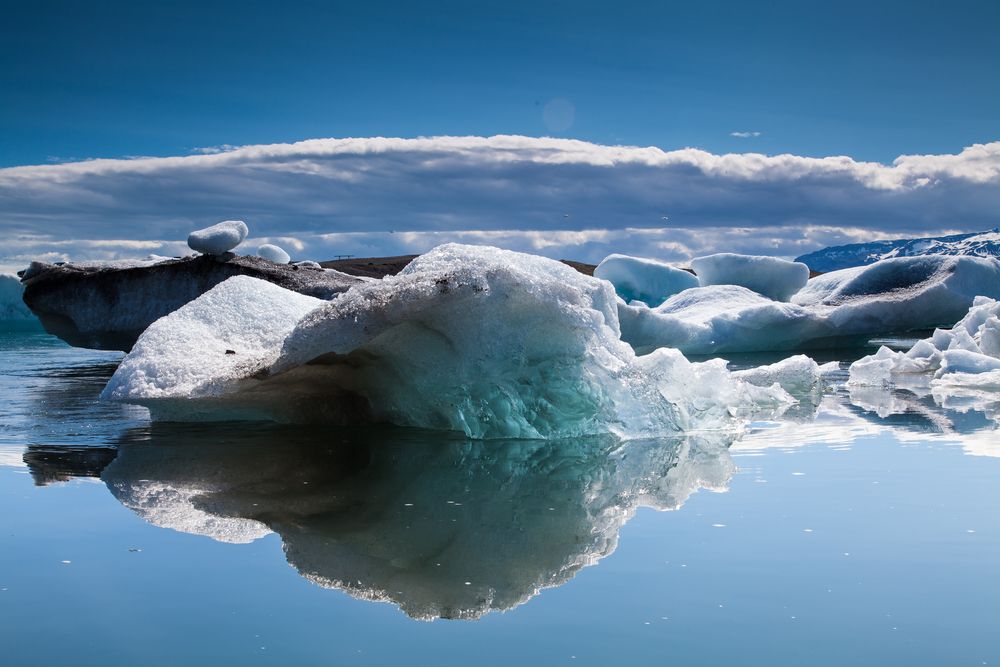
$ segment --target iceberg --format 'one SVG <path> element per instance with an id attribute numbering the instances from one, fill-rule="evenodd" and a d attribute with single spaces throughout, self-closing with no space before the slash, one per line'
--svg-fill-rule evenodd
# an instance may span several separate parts
<path id="1" fill-rule="evenodd" d="M 23 297 L 24 290 L 19 278 L 10 274 L 0 274 L 0 321 L 31 321 L 36 319 L 24 302 Z"/>
<path id="2" fill-rule="evenodd" d="M 864 344 L 872 336 L 923 330 L 949 324 L 965 314 L 978 294 L 1000 299 L 1000 262 L 991 258 L 932 256 L 891 259 L 867 266 L 841 270 L 813 278 L 787 302 L 776 301 L 738 285 L 718 285 L 687 290 L 672 297 L 654 309 L 619 303 L 622 337 L 641 352 L 664 346 L 674 347 L 688 354 L 705 354 L 810 349 Z"/>
<path id="3" fill-rule="evenodd" d="M 73 346 L 97 349 L 129 351 L 142 332 L 158 319 L 172 312 L 231 277 L 245 275 L 276 284 L 295 292 L 322 299 L 333 298 L 362 280 L 336 271 L 304 266 L 279 265 L 258 257 L 236 256 L 221 257 L 203 255 L 174 259 L 54 264 L 35 262 L 23 273 L 24 301 L 38 317 L 46 330 Z"/>
<path id="4" fill-rule="evenodd" d="M 613 254 L 605 258 L 593 271 L 594 276 L 611 282 L 618 296 L 627 302 L 640 301 L 651 307 L 659 306 L 664 300 L 677 293 L 699 285 L 698 279 L 691 273 L 656 260 Z"/>
<path id="5" fill-rule="evenodd" d="M 734 378 L 722 359 L 692 364 L 676 349 L 660 349 L 639 357 L 620 337 L 617 302 L 611 285 L 550 259 L 487 247 L 447 244 L 419 257 L 397 275 L 357 284 L 333 301 L 319 302 L 249 277 L 233 278 L 149 326 L 104 389 L 103 398 L 147 405 L 156 420 L 259 418 L 290 422 L 380 422 L 463 433 L 472 438 L 560 438 L 609 433 L 625 438 L 675 434 L 681 431 L 728 428 L 745 415 L 786 408 L 795 401 L 779 384 L 762 387 Z"/>
<path id="6" fill-rule="evenodd" d="M 897 351 L 883 346 L 875 353 L 853 363 L 850 368 L 849 384 L 855 386 L 929 386 L 931 390 L 944 394 L 968 395 L 975 396 L 984 392 L 988 394 L 1000 391 L 1000 301 L 986 297 L 977 297 L 965 316 L 949 330 L 938 329 L 929 337 L 919 341 L 906 351 Z"/>
<path id="7" fill-rule="evenodd" d="M 809 278 L 809 268 L 804 264 L 767 256 L 757 256 L 728 253 L 720 253 L 693 259 L 691 263 L 701 286 L 726 285 L 736 285 L 744 287 L 776 301 L 788 301 L 792 296 L 806 285 Z"/>

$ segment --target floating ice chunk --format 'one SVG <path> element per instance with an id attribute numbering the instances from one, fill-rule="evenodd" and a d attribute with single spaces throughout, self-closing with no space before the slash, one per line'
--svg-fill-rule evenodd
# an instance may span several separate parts
<path id="1" fill-rule="evenodd" d="M 693 259 L 691 264 L 702 286 L 721 285 L 739 285 L 777 301 L 787 301 L 806 284 L 809 278 L 809 269 L 805 264 L 780 259 L 776 257 L 743 255 L 731 253 L 719 253 Z"/>
<path id="2" fill-rule="evenodd" d="M 985 298 L 975 298 L 973 308 L 950 330 L 936 330 L 932 336 L 917 343 L 907 352 L 896 352 L 883 347 L 875 354 L 859 360 L 850 367 L 850 383 L 854 385 L 894 385 L 905 375 L 933 375 L 932 388 L 944 393 L 952 392 L 961 387 L 995 387 L 1000 376 L 1000 361 L 996 341 L 1000 319 L 1000 302 Z"/>
<path id="3" fill-rule="evenodd" d="M 259 247 L 257 252 L 258 256 L 278 264 L 288 264 L 291 260 L 291 259 L 287 252 L 278 246 L 271 244 L 264 244 Z"/>
<path id="4" fill-rule="evenodd" d="M 28 321 L 36 319 L 23 301 L 23 287 L 20 280 L 17 276 L 8 274 L 0 274 L 0 321 Z"/>
<path id="5" fill-rule="evenodd" d="M 656 308 L 637 308 L 620 304 L 619 309 L 622 337 L 640 353 L 664 346 L 677 348 L 686 353 L 703 354 L 793 349 L 808 341 L 820 339 L 834 333 L 822 318 L 802 307 L 769 299 L 744 287 L 732 285 L 717 285 L 686 290 L 672 297 Z"/>
<path id="6" fill-rule="evenodd" d="M 192 232 L 188 238 L 188 244 L 191 249 L 204 254 L 215 255 L 221 255 L 233 249 L 245 240 L 248 234 L 248 226 L 242 221 L 224 221 L 209 227 Z"/>
<path id="7" fill-rule="evenodd" d="M 783 360 L 774 364 L 733 372 L 733 377 L 756 386 L 767 387 L 776 384 L 793 395 L 810 391 L 820 382 L 820 366 L 812 359 L 803 355 L 797 355 Z"/>
<path id="8" fill-rule="evenodd" d="M 942 353 L 942 360 L 940 370 L 935 374 L 939 377 L 945 374 L 956 373 L 973 374 L 1000 371 L 1000 359 L 995 358 L 975 351 L 964 349 L 950 349 Z"/>
<path id="9" fill-rule="evenodd" d="M 627 438 L 733 426 L 733 418 L 757 410 L 778 410 L 795 402 L 781 387 L 757 387 L 733 378 L 721 360 L 692 364 L 678 350 L 661 349 L 639 358 L 619 336 L 616 298 L 610 284 L 548 259 L 483 246 L 443 245 L 411 262 L 399 275 L 357 285 L 334 300 L 312 310 L 315 300 L 289 301 L 289 292 L 251 280 L 230 280 L 153 325 L 143 335 L 104 391 L 107 397 L 149 405 L 156 419 L 192 419 L 212 411 L 224 418 L 236 415 L 295 421 L 384 421 L 409 426 L 459 431 L 476 438 L 552 438 L 607 433 Z"/>
<path id="10" fill-rule="evenodd" d="M 638 302 L 655 307 L 674 294 L 699 285 L 698 279 L 691 273 L 653 259 L 640 258 L 617 254 L 612 254 L 603 260 L 594 271 L 594 276 L 609 281 L 614 285 L 616 293 L 627 302 Z"/>
<path id="11" fill-rule="evenodd" d="M 674 296 L 656 308 L 641 310 L 622 303 L 619 308 L 623 338 L 641 351 L 671 345 L 687 353 L 700 354 L 803 349 L 864 343 L 868 337 L 930 328 L 954 322 L 968 311 L 978 292 L 985 291 L 989 296 L 1000 297 L 1000 262 L 989 258 L 929 256 L 888 260 L 864 267 L 842 270 L 814 278 L 787 303 L 773 301 L 744 287 L 722 285 L 688 290 Z M 965 323 L 971 335 L 986 319 Z M 935 343 L 938 350 L 949 347 Z"/>
<path id="12" fill-rule="evenodd" d="M 977 294 L 1000 299 L 1000 262 L 991 258 L 939 256 L 930 256 L 887 259 L 871 265 L 832 272 L 814 278 L 791 299 L 794 303 L 805 306 L 837 306 L 836 319 L 840 321 L 863 318 L 881 327 L 883 332 L 947 325 L 962 317 L 970 309 Z"/>
<path id="13" fill-rule="evenodd" d="M 245 276 L 238 276 L 229 279 L 168 315 L 157 320 L 140 336 L 130 354 L 126 356 L 102 393 L 102 397 L 112 399 L 142 398 L 153 403 L 163 399 L 211 397 L 266 368 L 273 362 L 285 337 L 305 314 L 324 302 L 277 286 L 265 281 Z"/>

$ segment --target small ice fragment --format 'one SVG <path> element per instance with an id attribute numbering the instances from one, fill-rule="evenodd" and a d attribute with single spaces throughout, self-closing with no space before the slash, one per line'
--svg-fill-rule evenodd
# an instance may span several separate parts
<path id="1" fill-rule="evenodd" d="M 288 264 L 291 259 L 287 252 L 277 245 L 269 244 L 264 244 L 258 247 L 257 255 L 262 258 L 277 264 Z"/>
<path id="2" fill-rule="evenodd" d="M 207 255 L 221 255 L 233 249 L 245 240 L 248 234 L 248 229 L 244 221 L 224 221 L 209 227 L 192 232 L 188 238 L 188 244 L 191 249 Z"/>

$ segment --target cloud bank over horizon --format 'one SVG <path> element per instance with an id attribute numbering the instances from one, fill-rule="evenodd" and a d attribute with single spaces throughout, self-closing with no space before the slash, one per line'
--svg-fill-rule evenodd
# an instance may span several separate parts
<path id="1" fill-rule="evenodd" d="M 0 266 L 10 270 L 33 260 L 102 259 L 185 253 L 188 232 L 224 219 L 245 219 L 253 237 L 242 251 L 251 253 L 258 243 L 275 242 L 298 258 L 325 259 L 334 254 L 379 255 L 418 253 L 445 241 L 481 243 L 593 262 L 614 251 L 679 261 L 718 250 L 792 256 L 828 245 L 890 237 L 984 230 L 997 226 L 1000 214 L 1000 142 L 975 144 L 956 154 L 900 156 L 889 165 L 837 157 L 820 158 L 752 153 L 714 154 L 694 148 L 666 151 L 653 147 L 609 146 L 567 139 L 496 136 L 468 137 L 317 139 L 294 143 L 206 149 L 181 157 L 112 159 L 0 169 L 0 221 L 6 242 L 0 253 Z"/>

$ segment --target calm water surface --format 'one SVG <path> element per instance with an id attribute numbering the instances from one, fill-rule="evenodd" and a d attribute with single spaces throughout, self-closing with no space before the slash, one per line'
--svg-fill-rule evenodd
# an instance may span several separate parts
<path id="1" fill-rule="evenodd" d="M 470 442 L 452 435 L 397 429 L 341 429 L 246 425 L 151 425 L 141 408 L 100 403 L 96 398 L 121 355 L 74 350 L 37 331 L 0 332 L 0 621 L 5 665 L 175 665 L 179 664 L 342 665 L 1000 665 L 1000 445 L 997 404 L 941 405 L 931 395 L 833 392 L 793 409 L 782 421 L 755 424 L 739 439 L 719 434 L 622 444 L 599 438 L 565 442 Z"/>

